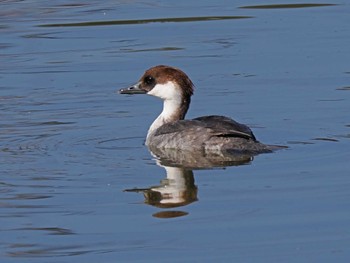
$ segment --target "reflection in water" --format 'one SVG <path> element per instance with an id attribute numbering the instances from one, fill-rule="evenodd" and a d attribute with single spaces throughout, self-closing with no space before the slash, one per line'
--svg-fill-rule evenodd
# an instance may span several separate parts
<path id="1" fill-rule="evenodd" d="M 253 159 L 253 155 L 249 153 L 239 152 L 232 152 L 224 154 L 221 152 L 207 152 L 199 150 L 197 151 L 181 151 L 173 149 L 162 149 L 154 147 L 150 147 L 149 149 L 152 155 L 156 157 L 161 165 L 166 166 L 185 167 L 188 169 L 205 169 L 217 167 L 222 167 L 239 165 L 246 164 L 250 163 Z"/>
<path id="2" fill-rule="evenodd" d="M 11 252 L 7 253 L 8 256 L 14 258 L 30 258 L 34 257 L 36 258 L 43 257 L 41 258 L 54 257 L 59 257 L 74 256 L 81 255 L 92 252 L 83 246 L 78 245 L 56 246 L 47 246 L 39 247 L 35 244 L 27 244 L 17 243 L 10 246 L 13 248 L 27 248 L 27 250 L 23 250 Z"/>
<path id="3" fill-rule="evenodd" d="M 28 227 L 24 228 L 20 228 L 15 230 L 26 230 L 43 231 L 47 231 L 49 235 L 71 235 L 75 233 L 72 230 L 64 228 L 54 227 Z"/>
<path id="4" fill-rule="evenodd" d="M 160 185 L 149 188 L 149 190 L 144 192 L 146 203 L 155 206 L 162 208 L 169 208 L 183 206 L 187 205 L 197 200 L 197 188 L 194 183 L 194 178 L 192 170 L 187 170 L 183 168 L 177 167 L 171 167 L 163 166 L 166 171 L 167 178 L 162 180 Z"/>
<path id="5" fill-rule="evenodd" d="M 160 211 L 162 212 L 158 212 L 152 215 L 155 217 L 160 218 L 172 218 L 184 216 L 189 214 L 187 212 L 179 211 Z"/>
<path id="6" fill-rule="evenodd" d="M 160 185 L 154 186 L 144 189 L 139 189 L 137 188 L 124 190 L 130 192 L 143 192 L 146 204 L 161 208 L 172 208 L 176 207 L 185 206 L 193 202 L 197 201 L 197 187 L 194 180 L 193 171 L 186 168 L 180 167 L 173 167 L 161 165 L 158 161 L 157 164 L 162 167 L 166 170 L 166 179 L 162 180 Z M 178 211 L 167 211 L 165 212 L 161 212 L 154 215 L 156 217 L 166 218 L 182 216 L 187 214 L 186 212 Z"/>
<path id="7" fill-rule="evenodd" d="M 292 8 L 304 8 L 319 7 L 334 6 L 338 4 L 330 4 L 324 3 L 320 4 L 314 3 L 299 3 L 297 4 L 277 4 L 263 5 L 245 6 L 240 7 L 240 8 L 249 9 L 275 9 Z"/>
<path id="8" fill-rule="evenodd" d="M 202 151 L 181 151 L 170 149 L 149 148 L 151 154 L 157 158 L 157 165 L 164 168 L 166 172 L 166 179 L 162 180 L 160 185 L 143 188 L 126 189 L 127 192 L 142 192 L 144 195 L 145 203 L 160 208 L 172 208 L 185 206 L 198 200 L 197 197 L 197 187 L 195 184 L 193 169 L 208 169 L 216 167 L 221 167 L 248 164 L 253 160 L 253 156 L 248 154 L 239 154 L 223 155 L 215 153 L 206 153 Z M 189 213 L 182 211 L 170 211 L 166 210 L 153 214 L 154 217 L 163 218 L 170 218 L 184 216 Z"/>
<path id="9" fill-rule="evenodd" d="M 49 24 L 40 25 L 40 27 L 70 27 L 95 26 L 118 25 L 130 25 L 141 24 L 156 23 L 160 23 L 177 22 L 175 23 L 184 22 L 195 22 L 206 21 L 227 20 L 240 19 L 253 18 L 249 16 L 205 16 L 203 17 L 186 17 L 164 18 L 145 19 L 125 20 L 103 21 L 93 21 L 89 22 L 71 23 Z"/>

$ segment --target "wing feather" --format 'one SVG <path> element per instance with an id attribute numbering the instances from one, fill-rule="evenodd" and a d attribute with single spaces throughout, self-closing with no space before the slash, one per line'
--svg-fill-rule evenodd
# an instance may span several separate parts
<path id="1" fill-rule="evenodd" d="M 256 141 L 256 139 L 254 135 L 249 127 L 243 124 L 237 122 L 228 117 L 220 116 L 212 115 L 214 116 L 205 116 L 197 118 L 190 120 L 182 120 L 175 122 L 166 124 L 157 129 L 154 135 L 155 136 L 173 133 L 189 132 L 191 131 L 200 132 L 202 128 L 206 132 L 210 132 L 211 136 L 226 137 L 237 137 L 241 138 L 250 139 Z"/>

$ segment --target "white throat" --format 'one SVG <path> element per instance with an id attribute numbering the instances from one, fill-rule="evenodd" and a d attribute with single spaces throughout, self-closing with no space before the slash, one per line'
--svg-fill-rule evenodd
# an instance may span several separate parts
<path id="1" fill-rule="evenodd" d="M 173 121 L 177 121 L 176 116 L 180 115 L 179 114 L 182 102 L 182 94 L 180 89 L 173 81 L 169 81 L 164 84 L 158 84 L 150 91 L 147 94 L 163 99 L 163 109 L 161 113 L 152 124 L 149 129 L 146 140 L 146 145 L 149 138 L 152 133 L 160 127 L 165 124 Z"/>

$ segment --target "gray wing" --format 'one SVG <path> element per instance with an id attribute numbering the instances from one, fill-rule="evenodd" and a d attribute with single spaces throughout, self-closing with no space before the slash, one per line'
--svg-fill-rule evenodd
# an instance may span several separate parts
<path id="1" fill-rule="evenodd" d="M 189 132 L 190 130 L 194 130 L 198 131 L 198 129 L 203 128 L 213 136 L 224 137 L 237 137 L 241 138 L 250 139 L 256 141 L 256 139 L 254 135 L 249 127 L 243 124 L 238 123 L 230 118 L 222 116 L 214 116 L 205 116 L 196 118 L 192 120 L 181 120 L 173 123 L 169 123 L 164 125 L 157 129 L 154 135 L 156 136 L 166 134 L 175 133 L 180 133 L 184 131 Z"/>

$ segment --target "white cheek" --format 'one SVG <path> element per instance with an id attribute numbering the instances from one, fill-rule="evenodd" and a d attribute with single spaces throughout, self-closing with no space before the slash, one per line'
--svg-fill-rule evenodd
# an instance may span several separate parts
<path id="1" fill-rule="evenodd" d="M 168 82 L 164 84 L 158 84 L 150 91 L 147 94 L 158 97 L 164 100 L 177 100 L 181 98 L 181 92 L 179 88 L 172 82 Z"/>

